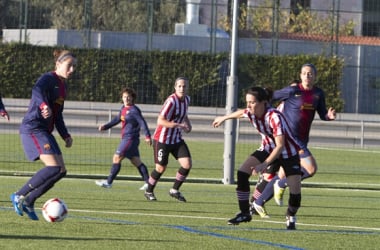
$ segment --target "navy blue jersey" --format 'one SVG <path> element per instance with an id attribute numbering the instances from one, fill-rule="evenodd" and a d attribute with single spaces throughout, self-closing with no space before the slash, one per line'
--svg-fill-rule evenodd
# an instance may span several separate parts
<path id="1" fill-rule="evenodd" d="M 3 105 L 1 94 L 0 97 L 0 111 L 4 111 L 5 110 L 4 103 Z"/>
<path id="2" fill-rule="evenodd" d="M 307 90 L 303 88 L 301 83 L 296 86 L 289 86 L 282 89 L 274 92 L 272 100 L 275 101 L 283 101 L 283 105 L 282 111 L 288 122 L 291 131 L 294 136 L 303 143 L 304 143 L 306 147 L 309 140 L 309 136 L 311 125 L 317 112 L 321 120 L 326 120 L 327 111 L 325 101 L 325 96 L 323 90 L 319 88 L 314 86 L 311 90 Z"/>
<path id="3" fill-rule="evenodd" d="M 103 126 L 103 129 L 106 130 L 122 122 L 121 137 L 124 138 L 139 138 L 140 134 L 141 127 L 144 131 L 146 139 L 151 137 L 151 136 L 146 122 L 141 113 L 141 111 L 136 105 L 126 106 L 123 105 L 118 115 L 114 117 L 111 121 Z"/>
<path id="4" fill-rule="evenodd" d="M 32 89 L 32 94 L 27 113 L 25 114 L 20 127 L 20 133 L 24 133 L 27 134 L 40 131 L 44 131 L 52 133 L 55 127 L 63 139 L 70 137 L 63 119 L 63 115 L 64 101 L 66 97 L 66 83 L 54 72 L 49 72 L 42 75 L 35 84 Z M 52 115 L 46 119 L 42 117 L 41 110 L 45 105 L 49 106 L 52 111 Z"/>

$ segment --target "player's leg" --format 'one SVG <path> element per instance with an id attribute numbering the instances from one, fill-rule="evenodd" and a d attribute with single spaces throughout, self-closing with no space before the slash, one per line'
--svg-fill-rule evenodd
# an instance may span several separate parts
<path id="1" fill-rule="evenodd" d="M 154 189 L 156 186 L 163 173 L 165 172 L 168 162 L 169 155 L 171 150 L 170 145 L 163 144 L 158 142 L 155 140 L 153 140 L 154 162 L 155 160 L 155 169 L 153 169 L 148 180 L 148 186 L 144 194 L 148 201 L 155 201 L 157 200 L 154 194 Z"/>
<path id="2" fill-rule="evenodd" d="M 301 204 L 301 172 L 300 161 L 298 156 L 281 161 L 286 175 L 289 188 L 289 193 L 288 206 L 286 214 L 286 223 L 287 229 L 292 230 L 296 229 L 296 215 Z"/>
<path id="3" fill-rule="evenodd" d="M 264 170 L 263 174 L 264 180 L 258 185 L 256 185 L 256 188 L 253 195 L 254 199 L 254 202 L 252 202 L 252 207 L 251 211 L 254 209 L 260 216 L 262 218 L 269 218 L 269 216 L 265 208 L 264 204 L 268 201 L 273 197 L 273 184 L 277 177 L 276 173 L 277 173 L 280 167 L 277 161 L 270 165 Z"/>
<path id="4" fill-rule="evenodd" d="M 47 179 L 37 188 L 31 191 L 27 197 L 25 199 L 23 205 L 23 211 L 28 215 L 30 219 L 34 220 L 38 220 L 38 218 L 34 210 L 34 205 L 36 200 L 51 189 L 56 183 L 64 177 L 66 176 L 66 169 L 65 169 L 63 160 L 62 155 L 56 155 L 55 157 L 59 165 L 64 166 L 62 167 L 54 167 L 55 170 L 59 170 L 56 173 Z M 41 159 L 45 164 L 49 164 L 50 158 L 53 155 L 41 155 Z"/>
<path id="5" fill-rule="evenodd" d="M 142 162 L 139 156 L 133 156 L 130 160 L 132 164 L 136 167 L 141 177 L 144 182 L 144 185 L 139 189 L 142 190 L 146 190 L 148 186 L 149 175 L 147 166 Z"/>
<path id="6" fill-rule="evenodd" d="M 26 155 L 29 160 L 34 161 L 40 159 L 44 163 L 45 167 L 36 172 L 25 184 L 21 189 L 11 195 L 11 201 L 16 213 L 23 216 L 23 214 L 24 207 L 24 203 L 28 195 L 36 189 L 45 189 L 45 187 L 41 187 L 44 183 L 48 183 L 57 178 L 61 171 L 66 171 L 62 158 L 60 149 L 53 135 L 46 132 L 42 132 L 35 134 L 21 134 L 21 139 L 24 149 Z M 31 213 L 34 212 L 33 206 L 31 206 L 32 212 L 28 213 L 29 218 Z M 30 202 L 34 205 L 34 199 Z M 45 146 L 49 144 L 49 148 Z M 38 195 L 35 199 L 39 197 Z"/>
<path id="7" fill-rule="evenodd" d="M 306 148 L 306 149 L 301 151 L 299 157 L 300 155 L 301 171 L 301 180 L 305 179 L 310 178 L 316 173 L 317 169 L 317 164 L 315 159 L 309 150 Z M 274 198 L 277 204 L 281 206 L 283 203 L 283 195 L 287 186 L 288 186 L 287 181 L 287 180 L 283 171 L 280 171 L 279 175 L 280 179 L 274 183 Z"/>
<path id="8" fill-rule="evenodd" d="M 139 147 L 139 140 L 134 140 L 133 144 L 128 152 L 126 152 L 125 157 L 129 159 L 131 162 L 137 169 L 141 177 L 144 182 L 144 185 L 139 189 L 144 191 L 147 189 L 148 185 L 149 174 L 148 171 L 147 166 L 142 162 L 140 158 Z"/>
<path id="9" fill-rule="evenodd" d="M 110 169 L 109 174 L 106 180 L 99 180 L 95 181 L 96 185 L 97 185 L 104 188 L 111 188 L 113 182 L 119 173 L 121 169 L 121 163 L 127 153 L 131 148 L 133 143 L 133 140 L 129 139 L 122 139 L 119 144 L 113 156 L 112 160 L 112 164 Z"/>
<path id="10" fill-rule="evenodd" d="M 251 221 L 252 217 L 250 213 L 250 205 L 249 201 L 250 195 L 250 185 L 249 180 L 255 167 L 265 160 L 269 155 L 264 151 L 256 151 L 250 155 L 240 167 L 237 173 L 237 184 L 236 193 L 238 201 L 240 212 L 233 218 L 228 221 L 228 224 L 232 225 L 236 225 L 242 222 L 247 222 Z"/>
<path id="11" fill-rule="evenodd" d="M 178 161 L 180 165 L 180 166 L 176 174 L 175 181 L 172 187 L 169 192 L 169 195 L 174 198 L 182 202 L 186 202 L 186 200 L 182 194 L 179 190 L 182 185 L 185 181 L 192 167 L 192 162 L 191 155 L 189 149 L 187 145 L 183 140 L 182 142 L 177 145 L 176 144 L 175 150 L 172 151 L 173 155 Z"/>

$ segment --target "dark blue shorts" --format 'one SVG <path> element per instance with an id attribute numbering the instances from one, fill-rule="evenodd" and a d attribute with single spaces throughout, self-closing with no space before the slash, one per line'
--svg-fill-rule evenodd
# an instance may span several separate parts
<path id="1" fill-rule="evenodd" d="M 34 133 L 28 134 L 20 134 L 26 157 L 31 161 L 35 161 L 38 160 L 41 154 L 51 154 L 60 155 L 62 154 L 58 144 L 54 136 L 46 131 L 39 131 Z"/>
<path id="2" fill-rule="evenodd" d="M 115 153 L 115 154 L 126 157 L 126 158 L 130 159 L 134 157 L 140 157 L 138 146 L 139 146 L 140 141 L 137 137 L 137 139 L 126 138 L 128 139 L 122 139 Z"/>

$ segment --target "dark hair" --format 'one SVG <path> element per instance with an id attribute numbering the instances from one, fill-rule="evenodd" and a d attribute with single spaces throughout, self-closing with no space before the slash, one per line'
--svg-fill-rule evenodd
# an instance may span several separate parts
<path id="1" fill-rule="evenodd" d="M 128 87 L 124 87 L 120 92 L 120 96 L 124 95 L 122 94 L 126 92 L 133 98 L 133 102 L 135 101 L 137 96 L 136 91 L 132 88 Z"/>
<path id="2" fill-rule="evenodd" d="M 270 102 L 272 98 L 273 92 L 273 90 L 272 89 L 268 87 L 269 88 L 255 87 L 250 87 L 246 92 L 246 94 L 254 95 L 259 102 L 266 101 Z"/>
<path id="3" fill-rule="evenodd" d="M 189 81 L 190 80 L 186 77 L 180 76 L 181 77 L 177 77 L 175 81 L 175 85 L 177 82 L 177 81 L 182 80 L 186 81 L 187 84 Z"/>
<path id="4" fill-rule="evenodd" d="M 313 69 L 315 76 L 317 74 L 317 70 L 314 64 L 310 63 L 305 63 L 307 64 L 303 64 L 301 68 L 302 71 L 302 68 L 307 67 L 309 67 Z"/>

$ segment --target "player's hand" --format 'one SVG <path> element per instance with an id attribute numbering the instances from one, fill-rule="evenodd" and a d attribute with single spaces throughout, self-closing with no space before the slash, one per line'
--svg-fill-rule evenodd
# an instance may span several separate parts
<path id="1" fill-rule="evenodd" d="M 187 123 L 180 123 L 176 125 L 176 127 L 182 129 L 184 132 L 188 133 L 192 130 L 191 129 L 188 125 Z"/>
<path id="2" fill-rule="evenodd" d="M 99 131 L 103 131 L 104 129 L 103 130 L 103 125 L 100 125 L 98 128 Z"/>
<path id="3" fill-rule="evenodd" d="M 150 146 L 152 146 L 152 141 L 150 137 L 146 137 L 145 140 L 146 143 Z"/>
<path id="4" fill-rule="evenodd" d="M 254 168 L 253 166 L 252 173 L 253 175 L 257 175 L 257 174 L 262 172 L 268 165 L 266 162 L 262 162 L 264 163 L 261 163 L 257 165 Z"/>
<path id="5" fill-rule="evenodd" d="M 8 114 L 6 110 L 1 110 L 0 113 L 1 116 L 5 118 L 9 121 L 9 119 L 10 119 Z"/>
<path id="6" fill-rule="evenodd" d="M 331 106 L 328 110 L 327 117 L 328 115 L 329 120 L 335 120 L 336 118 L 336 113 L 335 108 L 334 110 Z"/>
<path id="7" fill-rule="evenodd" d="M 215 129 L 216 128 L 220 126 L 224 122 L 224 118 L 220 116 L 218 117 L 216 117 L 213 122 L 212 125 Z"/>
<path id="8" fill-rule="evenodd" d="M 72 146 L 73 140 L 71 137 L 67 137 L 65 140 L 65 147 L 70 148 Z"/>
<path id="9" fill-rule="evenodd" d="M 45 119 L 46 119 L 51 116 L 52 112 L 50 108 L 46 105 L 42 108 L 41 113 L 42 117 Z"/>

